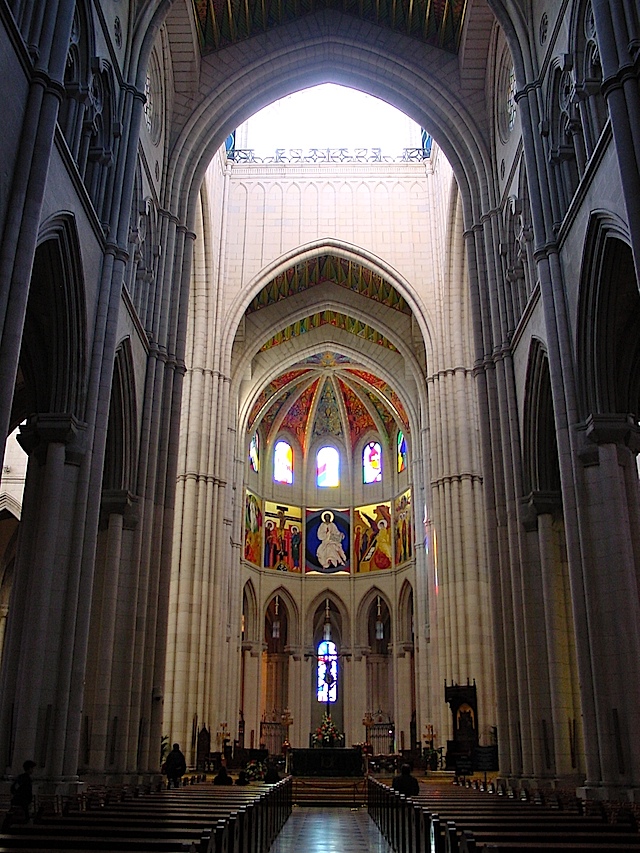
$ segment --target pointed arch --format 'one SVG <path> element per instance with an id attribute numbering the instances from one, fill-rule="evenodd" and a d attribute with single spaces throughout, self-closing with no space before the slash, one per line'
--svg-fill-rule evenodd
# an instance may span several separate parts
<path id="1" fill-rule="evenodd" d="M 560 495 L 560 474 L 551 384 L 547 352 L 540 340 L 534 339 L 530 351 L 525 390 L 523 460 L 523 483 L 525 495 L 535 492 L 553 493 L 556 497 Z"/>
<path id="2" fill-rule="evenodd" d="M 300 643 L 300 610 L 298 605 L 294 598 L 285 586 L 279 586 L 271 591 L 263 604 L 263 612 L 264 618 L 266 618 L 268 609 L 271 603 L 277 595 L 287 611 L 288 625 L 288 646 L 297 645 Z"/>
<path id="3" fill-rule="evenodd" d="M 402 585 L 398 597 L 397 626 L 397 636 L 400 644 L 414 644 L 414 592 L 412 584 L 406 579 Z"/>
<path id="4" fill-rule="evenodd" d="M 393 607 L 391 602 L 385 593 L 378 586 L 372 586 L 364 595 L 359 602 L 356 613 L 356 642 L 358 646 L 363 647 L 369 646 L 369 618 L 371 607 L 376 605 L 378 595 L 385 605 L 391 617 L 393 612 Z"/>
<path id="5" fill-rule="evenodd" d="M 338 645 L 341 653 L 349 642 L 351 628 L 348 609 L 343 600 L 333 589 L 327 587 L 313 598 L 307 608 L 305 620 L 308 628 L 305 635 L 313 637 L 315 643 L 322 635 L 322 626 L 324 622 L 325 603 L 328 599 L 331 613 L 331 623 L 338 635 L 333 639 Z"/>
<path id="6" fill-rule="evenodd" d="M 245 584 L 243 588 L 243 600 L 242 611 L 244 628 L 242 640 L 251 643 L 258 641 L 260 636 L 258 628 L 258 602 L 254 584 L 250 578 Z"/>
<path id="7" fill-rule="evenodd" d="M 86 380 L 86 317 L 85 292 L 79 243 L 75 222 L 70 215 L 62 215 L 49 220 L 42 229 L 35 256 L 24 327 L 18 383 L 14 397 L 11 424 L 13 428 L 26 417 L 34 413 L 69 412 L 81 421 L 84 415 Z"/>
<path id="8" fill-rule="evenodd" d="M 600 414 L 633 414 L 637 420 L 640 413 L 640 298 L 631 249 L 625 227 L 608 213 L 596 212 L 592 216 L 588 229 L 582 266 L 578 315 L 577 358 L 580 406 L 583 417 Z"/>
<path id="9" fill-rule="evenodd" d="M 103 490 L 135 491 L 136 453 L 136 422 L 135 381 L 130 339 L 128 338 L 121 343 L 116 352 L 109 413 L 103 482 Z"/>

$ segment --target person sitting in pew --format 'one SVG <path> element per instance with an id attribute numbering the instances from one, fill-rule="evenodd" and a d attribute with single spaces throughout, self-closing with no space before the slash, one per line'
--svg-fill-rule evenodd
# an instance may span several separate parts
<path id="1" fill-rule="evenodd" d="M 249 785 L 250 781 L 247 775 L 245 770 L 241 770 L 235 783 L 236 785 L 241 786 Z"/>
<path id="2" fill-rule="evenodd" d="M 233 780 L 229 775 L 225 766 L 221 766 L 216 776 L 214 777 L 213 782 L 214 785 L 233 785 Z"/>
<path id="3" fill-rule="evenodd" d="M 280 776 L 276 767 L 273 763 L 269 763 L 264 778 L 264 783 L 276 783 L 280 781 Z"/>
<path id="4" fill-rule="evenodd" d="M 415 796 L 419 794 L 419 784 L 417 779 L 411 775 L 411 769 L 410 765 L 405 763 L 401 767 L 401 771 L 400 775 L 395 776 L 392 783 L 392 788 L 405 796 Z"/>

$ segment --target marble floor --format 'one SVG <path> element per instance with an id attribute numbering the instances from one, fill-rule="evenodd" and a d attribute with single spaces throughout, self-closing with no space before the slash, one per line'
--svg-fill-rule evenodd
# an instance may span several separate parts
<path id="1" fill-rule="evenodd" d="M 270 853 L 324 853 L 391 853 L 391 848 L 386 842 L 365 808 L 352 809 L 295 806 L 290 817 L 272 847 Z"/>

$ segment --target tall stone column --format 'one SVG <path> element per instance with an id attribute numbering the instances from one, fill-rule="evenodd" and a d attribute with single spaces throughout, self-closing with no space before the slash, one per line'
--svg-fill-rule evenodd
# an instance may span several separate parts
<path id="1" fill-rule="evenodd" d="M 262 655 L 264 648 L 263 644 L 259 642 L 245 642 L 242 646 L 242 653 L 244 657 L 244 710 L 245 728 L 245 747 L 258 748 L 260 737 L 261 700 L 262 690 Z M 251 744 L 251 735 L 253 731 L 253 744 Z"/>
<path id="2" fill-rule="evenodd" d="M 394 669 L 395 703 L 394 716 L 397 747 L 399 751 L 402 745 L 402 732 L 404 732 L 404 749 L 412 748 L 410 732 L 411 726 L 412 703 L 411 699 L 413 692 L 413 644 L 400 644 L 396 652 Z"/>
<path id="3" fill-rule="evenodd" d="M 640 601 L 638 597 L 637 510 L 640 498 L 635 456 L 640 449 L 640 432 L 632 417 L 625 415 L 591 415 L 587 420 L 585 430 L 586 441 L 582 457 L 585 485 L 584 495 L 583 566 L 596 716 L 596 736 L 586 742 L 590 771 L 583 790 L 586 795 L 606 798 L 640 797 L 640 744 L 636 735 L 640 728 L 640 709 L 637 702 L 637 691 L 640 684 Z"/>
<path id="4" fill-rule="evenodd" d="M 623 190 L 629 221 L 629 233 L 632 246 L 637 277 L 640 282 L 640 23 L 637 3 L 632 0 L 592 0 L 592 5 L 603 73 L 602 89 L 608 105 Z"/>
<path id="5" fill-rule="evenodd" d="M 97 772 L 121 772 L 116 751 L 117 720 L 122 718 L 122 714 L 116 708 L 116 702 L 113 692 L 113 672 L 117 665 L 120 634 L 118 602 L 121 589 L 121 572 L 125 573 L 128 562 L 124 542 L 127 529 L 133 529 L 137 520 L 134 497 L 127 491 L 111 491 L 103 495 L 102 507 L 106 526 L 100 537 L 103 542 L 99 557 L 100 567 L 96 572 L 95 596 L 92 617 L 93 632 L 90 639 L 87 663 L 87 683 L 85 693 L 85 737 L 89 750 L 88 768 Z"/>
<path id="6" fill-rule="evenodd" d="M 1 727 L 7 736 L 3 745 L 3 764 L 18 770 L 26 757 L 34 757 L 40 774 L 56 781 L 71 781 L 78 777 L 64 778 L 63 765 L 65 754 L 74 756 L 77 767 L 78 742 L 67 743 L 54 724 L 62 717 L 66 719 L 69 684 L 73 662 L 76 621 L 80 610 L 90 606 L 89 601 L 76 601 L 72 594 L 75 564 L 70 549 L 74 518 L 73 496 L 76 489 L 83 425 L 68 415 L 36 415 L 21 430 L 19 440 L 29 456 L 23 508 L 26 523 L 22 531 L 16 559 L 14 593 L 8 627 L 6 664 L 3 670 Z"/>

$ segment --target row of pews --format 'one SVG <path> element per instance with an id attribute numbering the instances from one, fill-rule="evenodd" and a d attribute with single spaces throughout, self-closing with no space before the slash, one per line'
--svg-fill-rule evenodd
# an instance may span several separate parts
<path id="1" fill-rule="evenodd" d="M 102 853 L 228 853 L 267 853 L 292 810 L 292 781 L 290 777 L 276 784 L 269 785 L 254 783 L 244 787 L 217 787 L 207 782 L 171 789 L 140 794 L 95 796 L 76 809 L 67 804 L 58 809 L 43 810 L 33 823 L 12 825 L 10 832 L 0 835 L 0 853 L 14 853 L 30 851 L 98 851 Z"/>
<path id="2" fill-rule="evenodd" d="M 539 853 L 588 853 L 595 850 L 604 853 L 623 853 L 640 850 L 640 834 L 629 826 L 607 824 L 603 814 L 588 814 L 544 804 L 493 795 L 477 790 L 449 785 L 422 785 L 420 794 L 411 798 L 405 798 L 385 784 L 370 777 L 368 783 L 368 812 L 394 851 L 405 853 L 474 853 L 494 851 L 498 853 L 518 853 L 523 850 Z"/>

